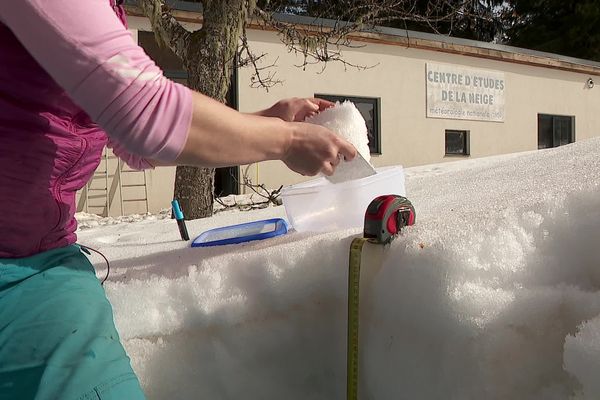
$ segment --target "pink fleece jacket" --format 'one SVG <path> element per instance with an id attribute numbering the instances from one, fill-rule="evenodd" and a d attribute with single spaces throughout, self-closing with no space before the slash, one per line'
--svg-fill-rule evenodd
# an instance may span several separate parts
<path id="1" fill-rule="evenodd" d="M 123 9 L 111 0 L 20 0 L 0 7 L 0 258 L 22 257 L 74 243 L 76 239 L 75 194 L 89 180 L 97 166 L 108 137 L 115 153 L 135 169 L 151 167 L 145 158 L 168 162 L 175 160 L 185 144 L 192 114 L 191 92 L 186 88 L 165 78 L 161 71 L 134 41 L 126 29 Z"/>

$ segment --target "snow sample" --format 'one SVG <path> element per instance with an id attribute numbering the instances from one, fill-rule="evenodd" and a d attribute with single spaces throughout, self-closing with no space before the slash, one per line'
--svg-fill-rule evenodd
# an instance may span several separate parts
<path id="1" fill-rule="evenodd" d="M 305 119 L 306 122 L 323 126 L 331 130 L 352 143 L 365 160 L 370 161 L 370 154 L 366 123 L 360 112 L 352 102 L 348 101 L 342 103 L 336 102 L 335 106 L 327 109 L 311 117 Z"/>

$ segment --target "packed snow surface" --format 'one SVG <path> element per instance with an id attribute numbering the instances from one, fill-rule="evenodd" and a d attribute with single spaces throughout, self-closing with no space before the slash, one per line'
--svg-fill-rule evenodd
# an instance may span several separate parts
<path id="1" fill-rule="evenodd" d="M 361 295 L 360 399 L 600 399 L 600 139 L 592 139 L 554 149 L 417 167 L 407 169 L 407 194 L 417 212 L 417 225 L 408 228 L 387 248 L 371 245 L 364 250 Z M 117 327 L 149 399 L 345 399 L 346 296 L 348 251 L 351 241 L 362 229 L 316 234 L 295 232 L 269 240 L 212 248 L 190 248 L 188 242 L 181 241 L 175 220 L 150 215 L 135 222 L 85 223 L 79 234 L 80 242 L 103 252 L 111 261 L 111 273 L 105 287 L 114 308 Z M 283 206 L 245 212 L 224 211 L 209 219 L 187 222 L 191 237 L 210 228 L 285 215 Z M 99 257 L 93 258 L 100 277 L 106 272 Z"/>

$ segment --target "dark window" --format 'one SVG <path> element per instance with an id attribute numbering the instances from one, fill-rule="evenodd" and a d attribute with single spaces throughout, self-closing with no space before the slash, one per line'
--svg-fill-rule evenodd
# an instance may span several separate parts
<path id="1" fill-rule="evenodd" d="M 469 131 L 463 130 L 445 130 L 445 155 L 470 155 L 469 144 Z"/>
<path id="2" fill-rule="evenodd" d="M 362 115 L 366 123 L 368 136 L 370 153 L 373 154 L 381 154 L 380 133 L 380 98 L 373 98 L 335 95 L 315 94 L 315 97 L 335 102 L 336 101 L 342 102 L 346 100 L 350 101 L 355 104 L 355 105 Z"/>
<path id="3" fill-rule="evenodd" d="M 562 116 L 543 114 L 538 114 L 538 149 L 550 148 L 572 143 L 574 140 L 574 132 L 575 118 L 571 116 Z"/>

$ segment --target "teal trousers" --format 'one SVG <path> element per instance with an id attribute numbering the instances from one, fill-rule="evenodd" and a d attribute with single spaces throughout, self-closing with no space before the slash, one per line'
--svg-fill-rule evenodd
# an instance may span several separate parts
<path id="1" fill-rule="evenodd" d="M 73 245 L 18 259 L 0 259 L 0 400 L 103 400 L 114 399 L 140 400 L 145 398 L 115 328 L 112 309 L 90 263 L 78 246 Z"/>

